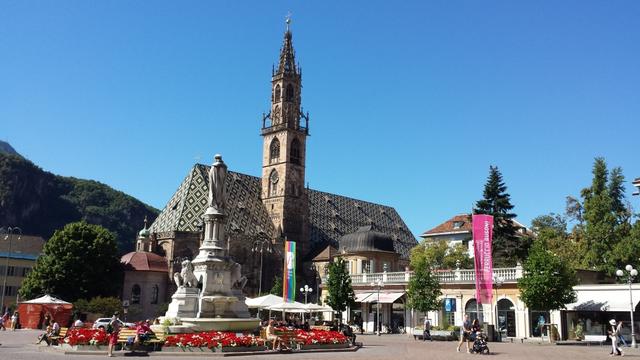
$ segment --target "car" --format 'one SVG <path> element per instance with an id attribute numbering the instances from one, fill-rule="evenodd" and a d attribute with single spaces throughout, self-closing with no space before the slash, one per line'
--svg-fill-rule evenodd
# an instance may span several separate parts
<path id="1" fill-rule="evenodd" d="M 107 326 L 111 320 L 111 318 L 98 318 L 93 324 L 93 329 L 106 329 Z M 119 322 L 121 327 L 126 328 L 133 327 L 136 325 L 133 323 L 123 322 L 122 320 L 118 319 L 118 323 Z"/>

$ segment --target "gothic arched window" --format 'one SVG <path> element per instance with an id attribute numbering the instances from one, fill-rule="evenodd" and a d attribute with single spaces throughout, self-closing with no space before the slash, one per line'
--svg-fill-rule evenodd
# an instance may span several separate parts
<path id="1" fill-rule="evenodd" d="M 291 144 L 291 152 L 290 159 L 291 163 L 296 164 L 300 164 L 301 158 L 300 144 L 298 140 L 294 139 Z"/>
<path id="2" fill-rule="evenodd" d="M 270 150 L 269 155 L 270 153 L 269 162 L 272 163 L 276 162 L 279 160 L 280 150 L 280 143 L 278 139 L 279 138 L 274 138 L 271 143 L 270 146 Z"/>
<path id="3" fill-rule="evenodd" d="M 157 284 L 152 287 L 151 305 L 152 304 L 157 304 L 158 302 L 159 291 L 159 287 Z"/>
<path id="4" fill-rule="evenodd" d="M 141 288 L 138 284 L 134 284 L 132 288 L 131 295 L 131 303 L 134 304 L 138 304 L 140 303 L 141 293 Z"/>
<path id="5" fill-rule="evenodd" d="M 275 102 L 279 102 L 281 97 L 281 89 L 280 85 L 276 85 L 274 92 L 274 100 Z"/>
<path id="6" fill-rule="evenodd" d="M 286 101 L 293 101 L 294 97 L 294 90 L 292 85 L 290 84 L 288 84 L 286 90 Z"/>

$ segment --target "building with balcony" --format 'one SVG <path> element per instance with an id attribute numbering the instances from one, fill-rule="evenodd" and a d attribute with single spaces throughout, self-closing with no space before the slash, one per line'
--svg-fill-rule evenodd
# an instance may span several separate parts
<path id="1" fill-rule="evenodd" d="M 2 236 L 0 239 L 0 277 L 2 277 L 2 283 L 0 283 L 0 291 L 4 291 L 4 302 L 0 306 L 0 310 L 4 310 L 8 306 L 18 303 L 18 292 L 25 278 L 35 265 L 37 259 L 41 254 L 45 241 L 41 236 L 20 235 L 9 235 L 9 237 Z M 6 273 L 6 287 L 2 287 L 4 279 Z"/>

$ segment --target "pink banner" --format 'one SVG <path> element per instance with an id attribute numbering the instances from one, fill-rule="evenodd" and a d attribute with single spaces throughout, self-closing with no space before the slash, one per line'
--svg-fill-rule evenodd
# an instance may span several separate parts
<path id="1" fill-rule="evenodd" d="M 475 271 L 476 291 L 476 298 L 479 303 L 486 304 L 492 304 L 493 273 L 492 262 L 492 244 L 493 222 L 493 217 L 489 215 L 473 215 L 472 220 L 473 231 Z"/>

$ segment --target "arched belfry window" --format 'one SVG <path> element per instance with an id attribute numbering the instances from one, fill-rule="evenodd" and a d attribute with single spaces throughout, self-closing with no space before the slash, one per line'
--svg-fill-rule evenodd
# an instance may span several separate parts
<path id="1" fill-rule="evenodd" d="M 286 101 L 293 101 L 294 97 L 294 90 L 292 85 L 290 84 L 288 84 L 286 90 Z"/>
<path id="2" fill-rule="evenodd" d="M 279 160 L 280 152 L 280 143 L 278 139 L 279 138 L 274 138 L 271 142 L 270 146 L 269 157 L 269 162 L 272 163 L 276 162 Z"/>
<path id="3" fill-rule="evenodd" d="M 157 284 L 152 287 L 151 305 L 152 304 L 156 304 L 158 303 L 159 291 L 159 287 Z"/>
<path id="4" fill-rule="evenodd" d="M 296 164 L 300 164 L 301 158 L 301 154 L 300 143 L 298 139 L 294 139 L 291 144 L 291 150 L 290 159 L 291 163 Z"/>
<path id="5" fill-rule="evenodd" d="M 276 196 L 277 194 L 277 184 L 279 180 L 279 176 L 277 170 L 273 169 L 270 174 L 269 179 L 269 196 Z"/>
<path id="6" fill-rule="evenodd" d="M 138 304 L 140 303 L 141 293 L 141 288 L 138 284 L 134 284 L 132 288 L 131 295 L 131 303 L 134 304 Z"/>
<path id="7" fill-rule="evenodd" d="M 274 92 L 274 100 L 275 102 L 279 102 L 281 97 L 281 89 L 280 85 L 276 85 Z"/>

